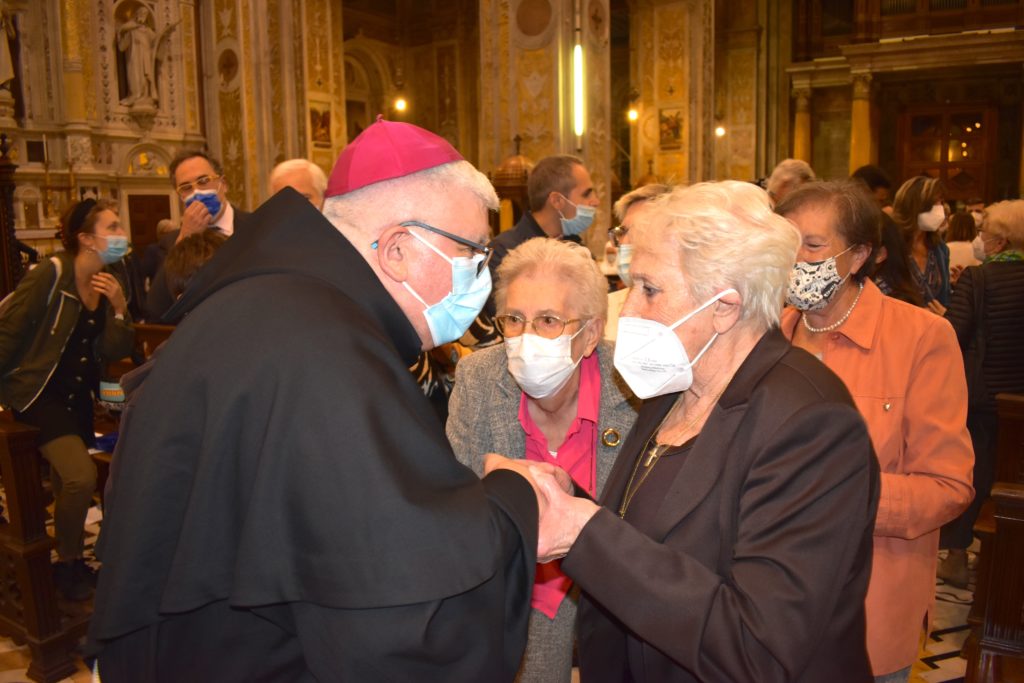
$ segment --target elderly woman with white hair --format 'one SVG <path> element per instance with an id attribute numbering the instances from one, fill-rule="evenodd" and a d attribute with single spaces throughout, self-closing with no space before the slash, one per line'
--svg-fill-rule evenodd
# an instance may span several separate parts
<path id="1" fill-rule="evenodd" d="M 510 251 L 497 270 L 495 322 L 505 344 L 476 352 L 459 362 L 449 407 L 448 436 L 457 457 L 480 474 L 484 473 L 483 453 L 496 452 L 511 457 L 554 464 L 569 474 L 577 488 L 596 498 L 601 492 L 623 442 L 637 417 L 633 397 L 613 370 L 613 345 L 601 340 L 607 312 L 606 282 L 587 250 L 572 243 L 535 237 Z M 574 627 L 578 592 L 554 562 L 538 566 L 533 592 L 528 644 L 516 681 L 567 683 L 571 676 Z"/>
<path id="2" fill-rule="evenodd" d="M 1020 343 L 1024 336 L 1024 200 L 1009 200 L 990 205 L 985 211 L 983 222 L 973 242 L 974 254 L 983 264 L 965 269 L 957 282 L 945 317 L 953 326 L 965 363 L 968 391 L 967 424 L 975 454 L 973 481 L 976 495 L 965 513 L 942 529 L 942 546 L 949 548 L 949 555 L 939 566 L 938 576 L 954 584 L 965 588 L 969 579 L 966 550 L 973 543 L 973 527 L 982 506 L 989 496 L 995 476 L 997 420 L 995 397 L 998 393 L 1024 393 L 1024 357 L 1020 352 Z"/>
<path id="3" fill-rule="evenodd" d="M 562 570 L 582 588 L 578 636 L 583 681 L 867 681 L 871 675 L 865 648 L 863 601 L 870 572 L 871 535 L 878 493 L 878 472 L 866 427 L 842 382 L 809 354 L 791 347 L 778 329 L 782 298 L 800 239 L 790 222 L 772 213 L 766 194 L 751 184 L 727 181 L 680 188 L 652 202 L 642 221 L 633 227 L 632 288 L 620 319 L 614 363 L 636 395 L 646 400 L 598 504 L 560 493 L 547 483 L 555 541 L 540 550 L 542 559 L 563 556 Z"/>

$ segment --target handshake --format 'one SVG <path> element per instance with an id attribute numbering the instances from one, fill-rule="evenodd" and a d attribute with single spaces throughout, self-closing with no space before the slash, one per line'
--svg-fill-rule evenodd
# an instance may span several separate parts
<path id="1" fill-rule="evenodd" d="M 539 524 L 537 558 L 542 563 L 562 558 L 567 554 L 584 526 L 600 508 L 590 500 L 573 496 L 573 483 L 567 472 L 551 464 L 520 459 L 510 459 L 491 452 L 484 457 L 484 475 L 499 469 L 511 470 L 525 478 L 533 488 L 538 502 Z"/>

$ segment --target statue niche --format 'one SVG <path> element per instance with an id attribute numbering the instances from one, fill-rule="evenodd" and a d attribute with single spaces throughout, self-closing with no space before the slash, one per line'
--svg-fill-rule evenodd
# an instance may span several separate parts
<path id="1" fill-rule="evenodd" d="M 120 104 L 139 110 L 156 110 L 159 100 L 160 67 L 167 57 L 169 50 L 169 36 L 180 21 L 169 24 L 157 33 L 152 13 L 147 6 L 134 3 L 123 3 L 116 14 L 125 18 L 117 24 L 116 38 L 119 96 Z"/>

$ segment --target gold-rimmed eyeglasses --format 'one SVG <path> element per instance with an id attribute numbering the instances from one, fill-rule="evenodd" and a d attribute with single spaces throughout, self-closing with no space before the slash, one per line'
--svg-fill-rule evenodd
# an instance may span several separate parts
<path id="1" fill-rule="evenodd" d="M 538 336 L 550 339 L 557 338 L 563 334 L 565 327 L 573 323 L 586 322 L 584 318 L 566 320 L 554 315 L 539 315 L 529 321 L 517 314 L 503 314 L 495 317 L 495 323 L 500 333 L 505 337 L 518 337 L 524 333 L 528 324 Z"/>
<path id="2" fill-rule="evenodd" d="M 184 182 L 176 187 L 176 192 L 183 200 L 190 195 L 196 190 L 209 190 L 223 177 L 219 175 L 203 175 L 190 182 Z"/>
<path id="3" fill-rule="evenodd" d="M 629 231 L 629 227 L 624 225 L 620 225 L 608 230 L 608 238 L 617 249 L 621 245 L 621 241 Z"/>

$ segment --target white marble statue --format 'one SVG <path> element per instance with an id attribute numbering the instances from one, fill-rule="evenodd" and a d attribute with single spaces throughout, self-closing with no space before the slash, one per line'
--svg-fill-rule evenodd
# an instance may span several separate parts
<path id="1" fill-rule="evenodd" d="M 138 7 L 132 17 L 124 22 L 117 30 L 117 46 L 125 55 L 128 86 L 128 95 L 119 102 L 125 106 L 155 106 L 158 96 L 156 77 L 156 65 L 165 46 L 167 36 L 176 27 L 177 23 L 167 25 L 159 34 L 149 25 L 150 11 L 145 7 Z"/>

